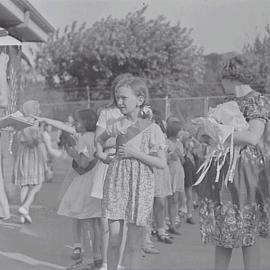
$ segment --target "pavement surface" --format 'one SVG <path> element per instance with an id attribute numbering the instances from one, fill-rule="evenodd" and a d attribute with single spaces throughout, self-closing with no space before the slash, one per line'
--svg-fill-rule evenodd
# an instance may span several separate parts
<path id="1" fill-rule="evenodd" d="M 68 160 L 60 159 L 54 163 L 56 172 L 55 179 L 50 183 L 45 183 L 41 191 L 37 196 L 31 211 L 31 215 L 33 220 L 33 224 L 20 224 L 17 213 L 18 205 L 14 204 L 10 206 L 12 215 L 8 221 L 0 221 L 0 270 L 45 270 L 64 269 L 72 263 L 70 256 L 72 249 L 72 245 L 71 222 L 69 218 L 62 217 L 57 215 L 56 211 L 58 203 L 58 196 L 62 181 L 69 165 Z M 180 229 L 182 235 L 174 236 L 174 244 L 166 244 L 158 242 L 153 236 L 154 245 L 160 250 L 160 254 L 156 255 L 148 255 L 141 260 L 142 269 L 164 270 L 167 269 L 183 269 L 187 270 L 200 269 L 213 269 L 214 251 L 214 247 L 201 244 L 200 239 L 197 212 L 195 218 L 198 224 L 194 225 L 183 223 Z M 261 239 L 261 246 L 260 250 L 261 262 L 261 268 L 266 269 L 270 269 L 270 239 Z M 233 253 L 230 269 L 243 269 L 241 249 L 235 249 Z"/>

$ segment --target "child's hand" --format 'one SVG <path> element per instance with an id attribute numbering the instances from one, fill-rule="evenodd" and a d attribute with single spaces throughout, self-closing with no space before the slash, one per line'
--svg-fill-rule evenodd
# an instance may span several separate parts
<path id="1" fill-rule="evenodd" d="M 74 157 L 75 156 L 77 152 L 75 148 L 72 146 L 65 145 L 65 149 L 67 153 L 70 157 Z"/>
<path id="2" fill-rule="evenodd" d="M 39 122 L 45 122 L 46 124 L 46 118 L 42 117 L 41 117 L 34 115 L 31 114 L 30 116 Z"/>
<path id="3" fill-rule="evenodd" d="M 125 144 L 120 146 L 119 147 L 117 153 L 118 156 L 122 158 L 129 158 L 136 157 L 136 153 L 138 152 L 134 149 L 135 148 L 129 145 Z"/>
<path id="4" fill-rule="evenodd" d="M 103 152 L 99 154 L 95 153 L 95 157 L 103 162 L 103 163 L 108 164 L 112 161 L 115 155 L 116 154 L 110 153 L 105 153 Z"/>

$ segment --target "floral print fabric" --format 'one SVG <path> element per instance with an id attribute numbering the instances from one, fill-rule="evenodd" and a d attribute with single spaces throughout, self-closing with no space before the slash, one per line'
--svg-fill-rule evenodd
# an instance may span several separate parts
<path id="1" fill-rule="evenodd" d="M 152 168 L 139 160 L 132 158 L 118 158 L 116 154 L 116 158 L 110 163 L 105 180 L 104 187 L 104 191 L 102 205 L 103 215 L 109 219 L 114 220 L 125 220 L 126 222 L 135 224 L 138 226 L 143 226 L 147 225 L 152 210 L 154 195 L 154 176 Z M 165 148 L 165 141 L 164 136 L 160 128 L 155 124 L 151 123 L 150 125 L 132 137 L 128 137 L 132 134 L 124 131 L 122 125 L 116 124 L 120 127 L 118 135 L 117 144 L 121 141 L 118 136 L 120 136 L 134 147 L 145 153 L 152 153 Z M 114 132 L 118 127 L 114 128 Z"/>
<path id="2" fill-rule="evenodd" d="M 261 150 L 258 146 L 246 145 L 241 149 L 239 158 L 237 162 L 233 183 L 229 182 L 227 186 L 224 184 L 225 174 L 229 161 L 228 156 L 217 183 L 215 181 L 216 163 L 213 161 L 205 179 L 198 188 L 201 199 L 200 210 L 200 230 L 203 243 L 210 243 L 228 248 L 233 248 L 254 245 L 258 236 L 267 237 L 269 229 L 269 212 L 270 184 L 269 179 Z M 259 119 L 265 122 L 269 120 L 270 110 L 269 100 L 256 92 L 253 92 L 242 98 L 236 99 L 241 110 L 246 120 Z"/>

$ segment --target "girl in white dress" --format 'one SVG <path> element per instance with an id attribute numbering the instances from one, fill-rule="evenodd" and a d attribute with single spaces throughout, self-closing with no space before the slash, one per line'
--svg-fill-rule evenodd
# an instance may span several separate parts
<path id="1" fill-rule="evenodd" d="M 73 218 L 74 222 L 73 231 L 76 249 L 79 250 L 79 255 L 74 265 L 67 269 L 90 269 L 94 267 L 94 264 L 99 264 L 101 260 L 101 249 L 100 245 L 101 241 L 100 225 L 101 219 L 101 200 L 90 196 L 90 192 L 92 185 L 93 174 L 94 170 L 92 170 L 96 164 L 96 160 L 94 156 L 95 151 L 94 140 L 97 118 L 96 112 L 88 109 L 78 111 L 75 115 L 75 127 L 77 134 L 64 136 L 63 141 L 64 146 L 67 153 L 73 160 L 72 165 L 74 171 L 70 173 L 73 175 L 73 180 L 67 188 L 61 200 L 57 214 Z M 56 127 L 72 132 L 72 127 L 70 127 L 61 122 L 49 119 L 42 118 L 41 120 Z M 90 233 L 93 244 L 93 257 L 92 255 L 90 243 Z M 82 245 L 80 239 L 81 233 L 83 242 Z M 84 250 L 84 256 L 82 256 L 82 250 Z"/>

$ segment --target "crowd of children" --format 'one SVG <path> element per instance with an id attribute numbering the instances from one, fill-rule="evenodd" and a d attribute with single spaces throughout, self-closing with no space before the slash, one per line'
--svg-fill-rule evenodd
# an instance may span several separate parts
<path id="1" fill-rule="evenodd" d="M 34 125 L 18 132 L 17 139 L 19 143 L 14 165 L 14 182 L 21 187 L 19 214 L 22 223 L 26 222 L 33 223 L 29 211 L 36 194 L 41 188 L 47 173 L 51 171 L 51 156 L 59 157 L 59 150 L 53 149 L 47 126 L 52 126 L 61 131 L 58 144 L 72 160 L 71 167 L 62 184 L 58 214 L 70 217 L 73 223 L 73 236 L 74 248 L 71 256 L 75 263 L 66 269 L 72 270 L 76 269 L 87 270 L 96 268 L 114 270 L 122 268 L 131 269 L 139 269 L 140 257 L 146 253 L 159 253 L 151 240 L 151 235 L 161 242 L 167 244 L 173 244 L 173 236 L 181 235 L 180 228 L 183 221 L 191 225 L 195 224 L 194 210 L 198 205 L 198 187 L 193 186 L 198 178 L 197 171 L 208 155 L 210 142 L 209 137 L 199 136 L 187 130 L 178 118 L 172 116 L 165 121 L 157 111 L 152 111 L 148 104 L 148 88 L 143 80 L 130 74 L 123 74 L 116 78 L 112 86 L 113 103 L 96 113 L 93 109 L 86 109 L 74 112 L 74 122 L 70 124 L 39 116 L 39 104 L 35 101 L 28 101 L 23 106 L 23 114 Z"/>
<path id="2" fill-rule="evenodd" d="M 158 112 L 153 112 L 147 104 L 148 98 L 148 90 L 143 80 L 130 74 L 119 75 L 113 85 L 113 103 L 98 113 L 90 109 L 75 111 L 72 123 L 66 123 L 40 116 L 39 102 L 33 100 L 27 101 L 22 108 L 23 115 L 34 125 L 17 132 L 16 138 L 18 146 L 14 166 L 14 183 L 20 187 L 20 205 L 18 209 L 21 223 L 32 223 L 30 208 L 36 195 L 40 190 L 44 181 L 51 181 L 53 177 L 52 159 L 61 156 L 61 148 L 72 160 L 71 168 L 64 179 L 59 197 L 60 202 L 57 213 L 71 218 L 73 225 L 73 237 L 74 247 L 71 257 L 75 262 L 67 269 L 90 269 L 94 268 L 113 269 L 124 267 L 131 269 L 138 267 L 139 259 L 142 253 L 159 253 L 151 240 L 152 235 L 156 236 L 158 241 L 169 244 L 173 243 L 172 234 L 180 235 L 179 228 L 184 215 L 187 214 L 186 222 L 194 224 L 192 217 L 193 210 L 192 185 L 196 180 L 195 148 L 198 143 L 191 135 L 180 136 L 183 126 L 177 118 L 171 118 L 166 122 Z M 58 149 L 54 148 L 50 134 L 51 127 L 58 129 Z"/>

